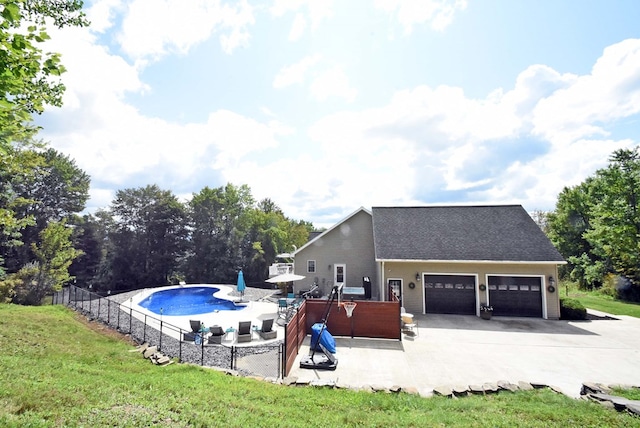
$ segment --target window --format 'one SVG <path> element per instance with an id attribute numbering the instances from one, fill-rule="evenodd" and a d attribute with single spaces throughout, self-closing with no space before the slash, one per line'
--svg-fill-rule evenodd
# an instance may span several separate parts
<path id="1" fill-rule="evenodd" d="M 307 263 L 307 272 L 310 273 L 315 273 L 316 271 L 316 264 L 315 260 L 308 260 Z"/>

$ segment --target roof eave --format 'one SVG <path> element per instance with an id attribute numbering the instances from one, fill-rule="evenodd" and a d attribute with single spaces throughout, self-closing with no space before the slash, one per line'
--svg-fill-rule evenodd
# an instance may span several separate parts
<path id="1" fill-rule="evenodd" d="M 558 265 L 563 265 L 568 263 L 565 261 L 524 261 L 502 260 L 438 260 L 432 259 L 428 260 L 412 259 L 384 259 L 376 258 L 376 262 L 387 262 L 410 263 L 442 263 L 467 264 L 471 263 L 482 264 L 533 264 L 547 265 L 549 264 Z"/>

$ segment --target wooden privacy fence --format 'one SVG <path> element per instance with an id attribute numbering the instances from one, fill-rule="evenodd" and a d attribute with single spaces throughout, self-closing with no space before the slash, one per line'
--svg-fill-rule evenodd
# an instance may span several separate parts
<path id="1" fill-rule="evenodd" d="M 307 334 L 306 321 L 306 301 L 303 301 L 293 316 L 285 326 L 285 340 L 284 361 L 283 365 L 284 369 L 284 376 L 286 376 L 290 373 L 301 346 Z"/>
<path id="2" fill-rule="evenodd" d="M 351 318 L 346 316 L 346 311 L 342 307 L 338 310 L 337 302 L 332 302 L 327 324 L 327 329 L 333 336 L 347 336 L 401 340 L 400 302 L 356 301 L 357 305 Z M 327 310 L 328 300 L 322 300 L 308 299 L 301 304 L 296 312 L 285 326 L 284 377 L 290 373 L 304 339 L 310 334 L 312 325 L 321 322 Z"/>
<path id="3" fill-rule="evenodd" d="M 399 302 L 359 301 L 354 301 L 357 305 L 351 318 L 347 317 L 344 307 L 338 308 L 337 302 L 333 302 L 328 318 L 327 329 L 333 336 L 348 336 L 373 338 L 396 339 L 401 340 L 401 329 L 400 306 Z M 309 334 L 313 324 L 321 322 L 326 311 L 327 301 L 319 300 L 307 300 L 306 311 L 306 329 Z"/>

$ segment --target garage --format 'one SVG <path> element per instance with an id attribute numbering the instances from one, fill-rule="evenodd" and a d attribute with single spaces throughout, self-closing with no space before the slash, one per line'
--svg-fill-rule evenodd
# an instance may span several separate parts
<path id="1" fill-rule="evenodd" d="M 475 275 L 434 275 L 424 274 L 425 304 L 426 313 L 445 314 L 476 315 L 476 294 L 475 287 L 476 279 Z"/>
<path id="2" fill-rule="evenodd" d="M 542 294 L 541 277 L 503 276 L 488 276 L 489 303 L 493 308 L 493 316 L 499 316 L 530 317 L 542 317 Z"/>

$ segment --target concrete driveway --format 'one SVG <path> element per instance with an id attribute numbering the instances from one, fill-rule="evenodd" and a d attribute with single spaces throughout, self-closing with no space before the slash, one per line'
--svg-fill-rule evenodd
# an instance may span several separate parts
<path id="1" fill-rule="evenodd" d="M 431 395 L 434 388 L 441 385 L 467 385 L 504 380 L 514 383 L 525 381 L 553 385 L 572 397 L 578 397 L 583 382 L 596 382 L 606 384 L 628 384 L 640 386 L 640 319 L 624 316 L 611 316 L 600 312 L 590 311 L 590 321 L 552 321 L 539 319 L 496 317 L 487 321 L 474 316 L 444 315 L 417 315 L 418 335 L 414 337 L 403 335 L 403 341 L 366 339 L 336 338 L 338 366 L 335 371 L 303 369 L 299 366 L 300 357 L 308 355 L 308 337 L 290 374 L 301 380 L 328 379 L 340 384 L 355 387 L 369 385 L 415 387 L 423 396 Z"/>

